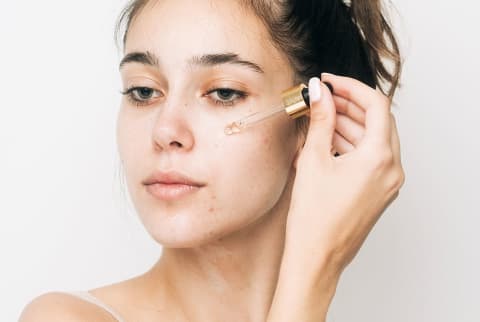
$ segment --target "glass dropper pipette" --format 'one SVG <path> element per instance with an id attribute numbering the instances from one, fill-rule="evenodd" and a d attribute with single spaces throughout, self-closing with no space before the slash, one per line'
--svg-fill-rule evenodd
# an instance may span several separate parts
<path id="1" fill-rule="evenodd" d="M 309 106 L 310 104 L 308 91 L 308 87 L 302 83 L 302 84 L 292 87 L 282 92 L 281 96 L 282 98 L 282 106 L 273 108 L 268 110 L 254 113 L 247 116 L 227 125 L 225 129 L 225 134 L 230 135 L 238 133 L 243 129 L 261 122 L 282 113 L 285 113 L 293 119 L 300 117 L 309 113 Z"/>

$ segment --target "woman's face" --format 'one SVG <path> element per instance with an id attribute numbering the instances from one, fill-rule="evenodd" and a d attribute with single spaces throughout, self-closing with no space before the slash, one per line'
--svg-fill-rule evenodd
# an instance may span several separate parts
<path id="1" fill-rule="evenodd" d="M 118 148 L 125 172 L 128 189 L 141 220 L 152 237 L 166 247 L 193 247 L 218 239 L 241 229 L 269 213 L 283 199 L 291 197 L 282 193 L 292 179 L 294 157 L 301 144 L 295 130 L 295 123 L 286 116 L 280 116 L 231 136 L 225 134 L 224 129 L 227 124 L 253 112 L 264 110 L 281 105 L 280 92 L 293 85 L 293 71 L 285 58 L 270 44 L 266 30 L 253 12 L 248 12 L 233 1 L 200 0 L 196 1 L 165 0 L 150 2 L 131 24 L 125 48 L 125 55 L 139 52 L 121 66 L 123 89 L 141 87 L 123 98 L 117 124 Z M 155 186 L 143 184 L 154 172 L 162 172 L 164 183 Z M 168 175 L 174 173 L 186 176 L 197 184 L 194 188 L 179 184 L 180 179 Z M 141 100 L 142 105 L 137 107 L 131 99 Z M 155 188 L 159 195 L 151 194 Z"/>

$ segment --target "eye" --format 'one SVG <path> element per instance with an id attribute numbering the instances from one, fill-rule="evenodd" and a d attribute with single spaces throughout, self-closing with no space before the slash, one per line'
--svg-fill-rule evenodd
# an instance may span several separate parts
<path id="1" fill-rule="evenodd" d="M 238 101 L 245 100 L 248 95 L 246 92 L 240 91 L 228 88 L 216 88 L 208 91 L 206 95 L 210 95 L 211 98 L 214 103 L 218 105 L 227 106 L 231 106 L 235 105 Z M 217 93 L 212 96 L 211 95 L 211 94 Z"/>
<path id="2" fill-rule="evenodd" d="M 131 103 L 137 106 L 144 106 L 149 104 L 154 97 L 153 96 L 157 91 L 151 88 L 147 87 L 131 87 L 126 90 L 122 92 L 121 93 L 126 96 Z M 161 94 L 160 93 L 157 97 L 161 96 Z"/>

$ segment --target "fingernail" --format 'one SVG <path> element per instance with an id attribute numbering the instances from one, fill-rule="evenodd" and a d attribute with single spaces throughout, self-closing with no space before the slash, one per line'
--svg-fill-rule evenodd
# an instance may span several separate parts
<path id="1" fill-rule="evenodd" d="M 331 73 L 330 73 L 325 72 L 321 73 L 321 78 L 323 78 L 323 76 L 335 76 L 335 75 Z"/>
<path id="2" fill-rule="evenodd" d="M 308 84 L 309 89 L 309 93 L 310 101 L 319 101 L 321 98 L 321 93 L 320 80 L 318 77 L 314 77 L 309 80 L 309 86 Z"/>

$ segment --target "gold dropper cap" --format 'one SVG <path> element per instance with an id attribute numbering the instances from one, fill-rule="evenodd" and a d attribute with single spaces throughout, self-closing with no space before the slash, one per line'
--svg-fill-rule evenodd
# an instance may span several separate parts
<path id="1" fill-rule="evenodd" d="M 281 96 L 286 113 L 293 119 L 309 114 L 309 104 L 308 89 L 305 84 L 301 83 L 282 92 Z"/>

